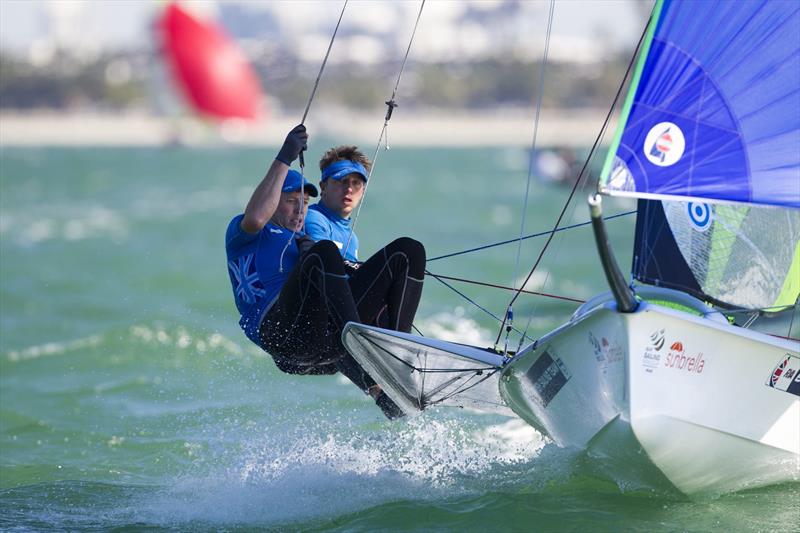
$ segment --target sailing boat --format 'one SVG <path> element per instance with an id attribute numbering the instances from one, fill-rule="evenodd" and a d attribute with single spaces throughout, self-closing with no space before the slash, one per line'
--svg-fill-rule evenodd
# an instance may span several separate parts
<path id="1" fill-rule="evenodd" d="M 597 189 L 603 194 L 639 198 L 633 272 L 640 285 L 628 284 L 618 268 L 603 227 L 600 196 L 589 199 L 592 221 L 603 267 L 612 290 L 583 303 L 568 322 L 512 355 L 351 323 L 342 334 L 345 346 L 403 410 L 410 414 L 438 404 L 510 410 L 561 446 L 575 447 L 627 460 L 635 456 L 654 466 L 678 489 L 687 494 L 726 492 L 798 479 L 800 472 L 800 343 L 731 323 L 728 316 L 756 316 L 796 307 L 800 283 L 800 6 L 792 2 L 657 1 L 617 131 Z"/>

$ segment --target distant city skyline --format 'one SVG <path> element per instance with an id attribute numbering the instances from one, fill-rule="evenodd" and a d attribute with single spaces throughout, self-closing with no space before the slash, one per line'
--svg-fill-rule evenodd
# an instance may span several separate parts
<path id="1" fill-rule="evenodd" d="M 58 48 L 89 57 L 104 53 L 152 46 L 151 23 L 168 2 L 123 0 L 104 2 L 97 0 L 0 0 L 0 46 L 4 51 L 22 55 L 34 61 Z M 469 2 L 428 0 L 412 50 L 416 59 L 438 61 L 478 57 L 497 49 L 532 56 L 540 54 L 543 46 L 549 2 L 488 0 Z M 313 0 L 256 2 L 252 0 L 183 0 L 180 5 L 222 23 L 228 33 L 242 40 L 279 39 L 296 50 L 299 57 L 309 62 L 322 58 L 342 6 L 342 2 Z M 554 59 L 569 59 L 586 62 L 609 51 L 632 47 L 636 42 L 651 2 L 632 0 L 558 0 L 555 5 L 551 50 Z M 419 7 L 419 2 L 351 0 L 347 7 L 336 49 L 330 61 L 376 62 L 405 48 Z M 236 12 L 259 14 L 259 24 L 247 24 L 247 17 L 235 17 L 238 22 L 232 27 L 230 14 Z"/>

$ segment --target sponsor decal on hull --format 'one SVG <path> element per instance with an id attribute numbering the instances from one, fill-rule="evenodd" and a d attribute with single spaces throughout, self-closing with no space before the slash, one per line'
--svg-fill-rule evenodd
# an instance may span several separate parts
<path id="1" fill-rule="evenodd" d="M 529 379 L 534 389 L 536 399 L 544 408 L 548 405 L 572 376 L 560 358 L 551 353 L 550 348 L 547 348 L 525 374 Z"/>
<path id="2" fill-rule="evenodd" d="M 692 355 L 687 355 L 682 342 L 676 341 L 671 345 L 664 363 L 664 367 L 678 370 L 682 370 L 686 372 L 699 374 L 703 372 L 705 365 L 702 352 Z"/>
<path id="3" fill-rule="evenodd" d="M 665 329 L 660 329 L 652 333 L 649 338 L 649 343 L 645 349 L 643 356 L 642 365 L 647 373 L 653 373 L 659 366 L 692 374 L 702 374 L 706 365 L 703 352 L 693 353 L 687 353 L 682 341 L 678 340 L 672 342 L 666 352 L 661 352 L 666 343 Z"/>
<path id="4" fill-rule="evenodd" d="M 589 335 L 589 341 L 592 346 L 595 358 L 600 365 L 604 374 L 610 365 L 621 362 L 624 357 L 623 351 L 619 344 L 615 341 L 610 341 L 605 336 L 601 336 L 599 340 L 590 330 Z"/>
<path id="5" fill-rule="evenodd" d="M 661 329 L 654 332 L 650 335 L 650 343 L 645 349 L 642 364 L 646 372 L 651 373 L 659 366 L 662 354 L 660 352 L 665 343 L 665 329 Z"/>
<path id="6" fill-rule="evenodd" d="M 785 354 L 775 367 L 769 377 L 766 384 L 768 386 L 800 397 L 800 358 L 789 354 Z"/>

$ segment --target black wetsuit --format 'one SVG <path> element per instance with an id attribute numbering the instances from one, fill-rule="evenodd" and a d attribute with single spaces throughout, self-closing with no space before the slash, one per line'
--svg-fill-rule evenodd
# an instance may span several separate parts
<path id="1" fill-rule="evenodd" d="M 420 242 L 404 237 L 394 241 L 355 268 L 344 263 L 337 247 L 330 241 L 319 241 L 302 254 L 283 285 L 277 300 L 266 313 L 259 327 L 261 344 L 273 357 L 278 367 L 284 372 L 296 374 L 333 374 L 340 371 L 365 392 L 375 384 L 342 345 L 341 336 L 344 325 L 350 321 L 376 325 L 399 331 L 410 332 L 422 291 L 425 263 L 425 250 Z M 384 396 L 377 401 L 387 415 L 392 416 L 383 405 L 389 399 Z"/>

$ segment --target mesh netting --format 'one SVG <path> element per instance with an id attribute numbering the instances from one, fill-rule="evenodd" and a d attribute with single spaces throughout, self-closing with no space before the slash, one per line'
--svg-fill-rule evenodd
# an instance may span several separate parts
<path id="1" fill-rule="evenodd" d="M 791 265 L 800 233 L 800 212 L 787 210 L 684 202 L 663 202 L 664 211 L 674 237 L 684 258 L 703 291 L 711 297 L 736 307 L 764 308 L 773 306 L 781 292 Z"/>

